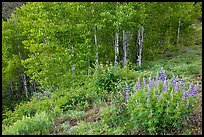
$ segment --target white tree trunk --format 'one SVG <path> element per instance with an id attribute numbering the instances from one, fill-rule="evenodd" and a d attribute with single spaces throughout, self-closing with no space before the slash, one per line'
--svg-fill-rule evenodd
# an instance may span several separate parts
<path id="1" fill-rule="evenodd" d="M 24 72 L 22 75 L 23 86 L 26 93 L 26 98 L 28 98 L 28 92 L 27 85 L 26 76 Z"/>
<path id="2" fill-rule="evenodd" d="M 142 58 L 142 49 L 143 39 L 144 29 L 143 26 L 141 32 L 139 29 L 138 32 L 138 66 L 141 67 L 141 66 L 142 60 L 141 62 Z"/>
<path id="3" fill-rule="evenodd" d="M 96 26 L 94 29 L 94 37 L 96 48 L 97 52 L 96 50 L 96 65 L 98 65 L 98 48 L 97 41 L 96 30 Z"/>
<path id="4" fill-rule="evenodd" d="M 123 32 L 123 47 L 124 55 L 123 62 L 123 66 L 124 68 L 127 62 L 127 35 L 124 29 Z"/>
<path id="5" fill-rule="evenodd" d="M 137 40 L 136 51 L 137 55 L 136 59 L 137 59 L 136 63 L 139 64 L 139 53 L 140 39 L 140 30 L 138 30 Z"/>
<path id="6" fill-rule="evenodd" d="M 118 27 L 116 30 L 116 31 L 115 37 L 116 35 L 115 43 L 114 47 L 115 45 L 115 65 L 116 67 L 118 63 L 117 58 L 118 60 L 119 50 L 119 38 Z"/>
<path id="7" fill-rule="evenodd" d="M 178 27 L 177 40 L 177 46 L 179 42 L 179 38 L 180 28 L 180 20 L 179 18 Z"/>
<path id="8" fill-rule="evenodd" d="M 26 78 L 26 74 L 23 72 L 25 71 L 23 71 L 22 78 L 23 83 L 23 87 L 26 93 L 26 99 L 28 96 L 28 91 Z M 21 59 L 22 59 L 20 51 L 20 47 L 18 45 L 18 53 L 21 61 Z M 23 70 L 23 67 L 22 69 Z"/>

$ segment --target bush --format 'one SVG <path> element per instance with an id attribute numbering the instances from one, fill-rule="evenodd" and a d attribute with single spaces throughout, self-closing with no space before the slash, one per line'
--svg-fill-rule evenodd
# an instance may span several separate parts
<path id="1" fill-rule="evenodd" d="M 4 127 L 4 130 L 2 132 L 3 135 L 39 135 L 48 134 L 49 132 L 49 128 L 50 128 L 52 123 L 50 119 L 47 114 L 48 113 L 43 112 L 38 114 L 37 114 L 33 117 L 23 117 L 23 119 L 21 120 L 19 120 L 10 126 L 8 127 Z"/>
<path id="2" fill-rule="evenodd" d="M 99 90 L 100 89 L 108 91 L 108 93 L 113 92 L 115 92 L 115 83 L 119 81 L 121 78 L 120 76 L 116 74 L 116 70 L 115 70 L 114 66 L 110 65 L 110 67 L 108 66 L 99 65 L 97 68 L 97 69 L 94 75 L 95 75 L 96 88 L 97 86 Z"/>

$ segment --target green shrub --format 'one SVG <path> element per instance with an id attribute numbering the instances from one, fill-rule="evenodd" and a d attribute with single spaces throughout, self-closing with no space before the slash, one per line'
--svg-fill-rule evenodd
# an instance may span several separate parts
<path id="1" fill-rule="evenodd" d="M 42 113 L 37 114 L 33 117 L 25 117 L 23 116 L 22 120 L 19 120 L 11 125 L 12 126 L 6 127 L 5 127 L 2 134 L 7 135 L 39 135 L 48 134 L 49 132 L 49 128 L 50 128 L 52 123 L 46 112 L 42 112 Z"/>
<path id="2" fill-rule="evenodd" d="M 97 67 L 97 68 L 94 75 L 95 77 L 96 87 L 98 87 L 98 89 L 103 89 L 100 91 L 106 90 L 104 91 L 108 91 L 108 93 L 113 92 L 115 92 L 115 83 L 118 82 L 121 77 L 118 75 L 116 75 L 116 71 L 114 67 L 115 66 L 110 65 L 109 67 L 108 65 L 104 66 L 102 64 L 98 66 Z"/>

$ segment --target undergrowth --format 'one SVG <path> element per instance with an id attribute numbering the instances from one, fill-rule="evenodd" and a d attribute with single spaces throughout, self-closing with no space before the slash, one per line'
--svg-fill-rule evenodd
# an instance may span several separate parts
<path id="1" fill-rule="evenodd" d="M 200 125 L 194 126 L 196 122 L 188 124 L 192 119 L 192 115 L 198 115 L 197 113 L 200 104 L 201 92 L 202 63 L 201 58 L 202 47 L 197 45 L 196 49 L 193 47 L 181 47 L 177 54 L 170 57 L 165 57 L 156 61 L 148 62 L 143 61 L 143 66 L 139 69 L 133 65 L 129 65 L 125 68 L 119 67 L 116 69 L 114 65 L 99 65 L 93 75 L 85 76 L 75 79 L 73 84 L 70 80 L 69 86 L 63 86 L 51 92 L 35 93 L 30 101 L 19 104 L 14 111 L 8 111 L 3 114 L 2 128 L 3 134 L 55 134 L 59 135 L 84 134 L 194 134 L 196 130 L 201 130 Z M 161 69 L 164 71 L 165 79 L 157 79 L 161 73 Z M 184 84 L 181 89 L 174 90 L 181 85 L 180 80 L 184 80 Z M 176 84 L 172 83 L 176 78 Z M 193 91 L 186 95 L 189 90 Z M 150 87 L 152 81 L 154 86 Z M 163 91 L 166 85 L 165 92 Z"/>

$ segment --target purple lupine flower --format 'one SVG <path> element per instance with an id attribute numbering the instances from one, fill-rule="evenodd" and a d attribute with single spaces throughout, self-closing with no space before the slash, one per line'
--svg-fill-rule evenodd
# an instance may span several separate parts
<path id="1" fill-rule="evenodd" d="M 189 89 L 187 91 L 183 93 L 182 100 L 185 100 L 186 97 L 189 97 L 191 94 L 193 97 L 194 93 L 196 94 L 197 87 L 196 88 L 193 88 L 193 83 L 190 84 Z M 193 93 L 193 92 L 195 92 Z M 194 91 L 195 90 L 195 91 Z"/>
<path id="2" fill-rule="evenodd" d="M 187 92 L 184 92 L 182 96 L 182 101 L 186 99 L 187 95 Z"/>
<path id="3" fill-rule="evenodd" d="M 138 78 L 137 87 L 139 90 L 140 86 L 140 79 Z"/>
<path id="4" fill-rule="evenodd" d="M 163 92 L 166 92 L 167 86 L 167 80 L 165 78 L 164 83 L 162 89 Z"/>
<path id="5" fill-rule="evenodd" d="M 160 72 L 159 76 L 161 80 L 165 81 L 164 80 L 166 79 L 166 75 L 164 71 L 164 70 L 161 69 Z"/>
<path id="6" fill-rule="evenodd" d="M 186 96 L 189 97 L 191 95 L 192 91 L 190 89 L 186 91 Z"/>
<path id="7" fill-rule="evenodd" d="M 192 96 L 196 96 L 198 93 L 198 82 L 194 87 L 191 92 L 192 94 Z"/>
<path id="8" fill-rule="evenodd" d="M 177 81 L 176 84 L 174 86 L 174 92 L 177 92 L 179 90 L 179 86 Z"/>
<path id="9" fill-rule="evenodd" d="M 172 85 L 175 86 L 177 81 L 176 82 L 176 78 L 174 76 L 172 79 Z"/>
<path id="10" fill-rule="evenodd" d="M 159 79 L 159 76 L 157 76 L 155 80 L 157 83 Z"/>
<path id="11" fill-rule="evenodd" d="M 130 90 L 130 86 L 129 88 L 128 84 L 126 84 L 126 92 L 129 92 Z"/>
<path id="12" fill-rule="evenodd" d="M 191 95 L 194 88 L 193 81 L 189 86 L 189 90 L 187 92 L 187 96 L 190 96 Z"/>
<path id="13" fill-rule="evenodd" d="M 125 100 L 127 101 L 129 98 L 128 92 L 126 92 Z"/>
<path id="14" fill-rule="evenodd" d="M 187 109 L 189 107 L 189 103 L 187 103 L 186 106 Z"/>
<path id="15" fill-rule="evenodd" d="M 185 84 L 184 83 L 184 76 L 183 75 L 181 79 L 180 80 L 180 84 L 182 88 Z"/>
<path id="16" fill-rule="evenodd" d="M 152 88 L 154 85 L 153 84 L 153 80 L 152 82 L 151 77 L 149 77 L 148 89 Z"/>
<path id="17" fill-rule="evenodd" d="M 146 86 L 146 82 L 145 78 L 143 78 L 143 82 L 144 88 Z"/>

